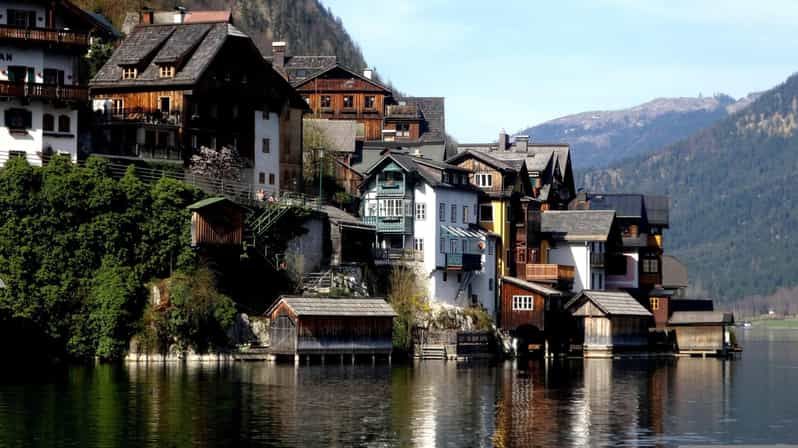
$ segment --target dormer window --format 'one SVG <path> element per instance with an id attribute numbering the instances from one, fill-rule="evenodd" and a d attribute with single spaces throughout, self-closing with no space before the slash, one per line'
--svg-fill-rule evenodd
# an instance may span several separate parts
<path id="1" fill-rule="evenodd" d="M 173 65 L 161 65 L 159 69 L 159 74 L 161 78 L 173 78 L 175 75 L 175 66 Z"/>
<path id="2" fill-rule="evenodd" d="M 122 70 L 122 78 L 123 80 L 128 79 L 135 79 L 137 76 L 137 68 L 127 66 L 129 67 L 123 67 Z"/>

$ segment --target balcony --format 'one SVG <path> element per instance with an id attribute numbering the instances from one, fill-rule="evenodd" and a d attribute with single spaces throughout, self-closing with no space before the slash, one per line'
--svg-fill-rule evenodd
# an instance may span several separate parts
<path id="1" fill-rule="evenodd" d="M 86 33 L 44 28 L 29 28 L 0 25 L 0 39 L 7 39 L 27 42 L 56 44 L 80 46 L 87 47 L 89 44 L 89 35 Z"/>
<path id="2" fill-rule="evenodd" d="M 591 251 L 590 256 L 590 263 L 591 267 L 602 268 L 605 266 L 606 254 L 604 253 L 592 253 Z"/>
<path id="3" fill-rule="evenodd" d="M 575 273 L 575 270 L 573 266 L 560 265 L 556 264 L 526 264 L 526 281 L 536 281 L 550 283 L 569 282 L 573 282 Z"/>
<path id="4" fill-rule="evenodd" d="M 134 109 L 121 109 L 109 111 L 104 113 L 100 112 L 97 116 L 97 122 L 105 124 L 138 123 L 159 126 L 166 126 L 177 127 L 182 126 L 183 122 L 181 111 L 171 111 L 167 112 L 158 110 L 148 110 L 140 108 Z"/>
<path id="5" fill-rule="evenodd" d="M 367 224 L 375 225 L 377 232 L 392 233 L 402 233 L 409 234 L 413 232 L 413 217 L 387 217 L 367 216 L 363 218 L 363 222 Z"/>
<path id="6" fill-rule="evenodd" d="M 75 101 L 88 102 L 88 87 L 76 86 L 62 86 L 45 84 L 27 83 L 17 83 L 6 81 L 0 81 L 0 96 L 7 97 L 17 97 L 33 99 L 43 99 L 69 101 Z"/>
<path id="7" fill-rule="evenodd" d="M 373 249 L 372 253 L 375 263 L 380 265 L 415 262 L 419 262 L 423 261 L 423 252 L 421 251 L 410 249 L 401 249 L 403 248 L 396 249 L 392 248 L 386 249 Z"/>
<path id="8" fill-rule="evenodd" d="M 464 271 L 473 271 L 482 269 L 481 254 L 446 253 L 445 256 L 445 266 L 447 270 Z"/>
<path id="9" fill-rule="evenodd" d="M 149 145 L 141 144 L 131 144 L 111 149 L 102 149 L 95 151 L 96 155 L 108 157 L 115 157 L 132 158 L 144 160 L 150 160 L 180 162 L 184 161 L 188 155 L 184 148 L 172 146 Z"/>

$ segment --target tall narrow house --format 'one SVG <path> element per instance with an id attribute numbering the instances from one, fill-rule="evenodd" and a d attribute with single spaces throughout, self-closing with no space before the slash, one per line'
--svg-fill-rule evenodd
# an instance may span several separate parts
<path id="1" fill-rule="evenodd" d="M 87 71 L 82 61 L 94 36 L 111 37 L 116 33 L 103 17 L 86 12 L 67 0 L 29 1 L 0 1 L 0 99 L 0 112 L 3 117 L 3 126 L 0 130 L 0 165 L 10 156 L 25 157 L 30 164 L 39 165 L 48 154 L 68 154 L 73 160 L 77 160 L 78 148 L 79 109 L 88 104 Z"/>
<path id="2" fill-rule="evenodd" d="M 117 157 L 168 160 L 186 163 L 202 146 L 214 149 L 229 147 L 237 151 L 245 161 L 244 180 L 265 191 L 296 190 L 302 186 L 302 115 L 309 110 L 307 105 L 288 83 L 264 60 L 252 40 L 229 22 L 229 16 L 201 15 L 186 23 L 188 15 L 177 12 L 172 23 L 152 23 L 153 16 L 143 15 L 142 23 L 136 26 L 90 83 L 97 128 L 94 140 L 95 152 Z"/>
<path id="3" fill-rule="evenodd" d="M 477 226 L 478 190 L 468 182 L 469 171 L 457 166 L 403 154 L 388 153 L 368 171 L 362 187 L 361 215 L 366 223 L 375 225 L 377 230 L 375 245 L 376 261 L 382 264 L 410 264 L 418 269 L 426 283 L 428 296 L 435 302 L 455 306 L 481 306 L 494 316 L 496 309 L 496 235 Z"/>

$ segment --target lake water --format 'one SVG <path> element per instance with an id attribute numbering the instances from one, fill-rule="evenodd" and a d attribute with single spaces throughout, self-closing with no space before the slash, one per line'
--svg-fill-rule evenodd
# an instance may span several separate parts
<path id="1" fill-rule="evenodd" d="M 27 372 L 7 362 L 0 386 L 0 447 L 23 446 L 336 446 L 579 446 L 587 445 L 656 446 L 729 443 L 798 443 L 798 330 L 737 329 L 738 337 L 746 352 L 735 361 L 693 358 L 666 360 L 578 360 L 467 366 L 436 361 L 410 366 L 294 366 L 253 363 L 218 366 L 111 366 L 54 368 Z"/>

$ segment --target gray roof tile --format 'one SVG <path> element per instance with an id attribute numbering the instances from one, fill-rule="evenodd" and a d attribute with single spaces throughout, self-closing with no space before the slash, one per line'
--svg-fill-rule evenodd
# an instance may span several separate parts
<path id="1" fill-rule="evenodd" d="M 607 241 L 615 216 L 615 211 L 571 210 L 566 211 L 544 211 L 541 216 L 541 232 L 551 233 L 554 237 L 569 241 Z"/>
<path id="2" fill-rule="evenodd" d="M 385 300 L 377 298 L 339 298 L 317 297 L 284 297 L 280 300 L 285 303 L 299 316 L 321 316 L 358 317 L 394 317 L 397 315 L 393 308 Z"/>
<path id="3" fill-rule="evenodd" d="M 725 324 L 729 325 L 734 323 L 734 319 L 733 314 L 728 312 L 708 311 L 675 311 L 672 315 L 668 322 L 669 325 L 702 325 Z"/>
<path id="4" fill-rule="evenodd" d="M 628 316 L 652 316 L 652 314 L 646 309 L 633 297 L 628 293 L 624 291 L 606 291 L 584 290 L 564 305 L 566 309 L 570 310 L 576 305 L 586 299 L 591 301 L 603 312 L 608 315 L 613 316 L 627 315 Z"/>

